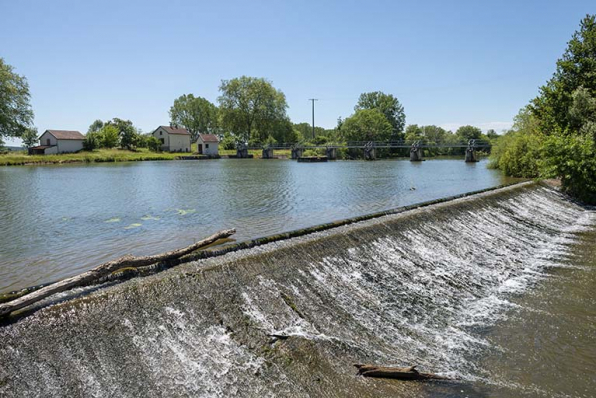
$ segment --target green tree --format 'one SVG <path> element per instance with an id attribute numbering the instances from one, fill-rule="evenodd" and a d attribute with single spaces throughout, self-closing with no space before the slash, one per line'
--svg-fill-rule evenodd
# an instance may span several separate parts
<path id="1" fill-rule="evenodd" d="M 146 139 L 147 146 L 151 151 L 156 152 L 160 152 L 161 150 L 161 142 L 155 137 L 151 135 L 148 135 Z"/>
<path id="2" fill-rule="evenodd" d="M 118 146 L 120 133 L 117 126 L 112 124 L 105 124 L 98 132 L 99 146 L 103 148 L 113 148 Z"/>
<path id="3" fill-rule="evenodd" d="M 21 137 L 21 138 L 23 142 L 23 146 L 27 148 L 30 148 L 36 145 L 39 140 L 39 137 L 37 128 L 33 127 L 29 127 L 27 128 L 26 128 Z"/>
<path id="4" fill-rule="evenodd" d="M 87 132 L 90 133 L 98 132 L 99 131 L 104 127 L 104 123 L 102 120 L 98 119 L 97 119 L 90 125 Z"/>
<path id="5" fill-rule="evenodd" d="M 486 134 L 487 138 L 492 141 L 493 140 L 495 140 L 499 138 L 499 134 L 493 129 L 489 129 Z"/>
<path id="6" fill-rule="evenodd" d="M 286 112 L 287 106 L 285 95 L 281 91 L 274 88 L 271 82 L 265 79 L 244 76 L 228 80 L 222 80 L 218 100 L 220 106 L 221 118 L 224 127 L 240 138 L 243 142 L 247 142 L 252 138 L 261 141 L 266 139 L 275 125 L 287 118 Z"/>
<path id="7" fill-rule="evenodd" d="M 392 133 L 393 128 L 383 113 L 376 109 L 363 109 L 355 112 L 355 114 L 344 120 L 342 128 L 342 136 L 347 141 L 385 141 L 389 139 Z"/>
<path id="8" fill-rule="evenodd" d="M 220 142 L 220 147 L 225 150 L 232 150 L 236 148 L 236 137 L 230 133 L 226 132 Z"/>
<path id="9" fill-rule="evenodd" d="M 456 132 L 456 134 L 461 140 L 466 141 L 473 139 L 480 139 L 482 134 L 482 130 L 479 128 L 474 126 L 468 125 L 464 126 L 461 126 Z"/>
<path id="10" fill-rule="evenodd" d="M 118 130 L 120 146 L 125 149 L 132 150 L 137 146 L 139 133 L 130 120 L 125 120 L 117 118 L 113 118 L 113 119 L 105 124 L 113 126 Z"/>
<path id="11" fill-rule="evenodd" d="M 396 97 L 390 94 L 386 94 L 379 91 L 374 92 L 362 93 L 359 98 L 358 102 L 354 109 L 355 111 L 369 109 L 377 109 L 384 115 L 392 127 L 392 135 L 397 138 L 404 130 L 406 119 L 404 109 L 403 107 Z"/>
<path id="12" fill-rule="evenodd" d="M 592 97 L 596 97 L 596 15 L 588 15 L 580 22 L 580 29 L 574 33 L 562 57 L 557 62 L 556 72 L 546 85 L 540 88 L 540 93 L 531 103 L 532 113 L 536 116 L 543 134 L 548 135 L 559 132 L 565 132 L 574 127 L 574 116 L 568 112 L 573 100 L 572 93 L 582 86 Z"/>
<path id="13" fill-rule="evenodd" d="M 409 142 L 414 141 L 418 141 L 423 139 L 423 135 L 422 128 L 420 127 L 416 124 L 411 124 L 406 127 L 405 136 L 405 140 Z"/>
<path id="14" fill-rule="evenodd" d="M 83 149 L 88 151 L 92 151 L 100 147 L 101 138 L 100 140 L 101 136 L 99 132 L 90 132 L 88 133 L 87 133 L 83 142 Z"/>
<path id="15" fill-rule="evenodd" d="M 31 108 L 29 88 L 26 78 L 14 72 L 12 66 L 5 63 L 4 59 L 0 57 L 0 138 L 5 137 L 21 137 L 31 125 L 33 120 L 33 112 Z"/>
<path id="16" fill-rule="evenodd" d="M 214 134 L 217 132 L 218 124 L 218 110 L 216 106 L 206 99 L 201 97 L 196 97 L 192 94 L 185 94 L 176 99 L 169 112 L 172 124 L 176 124 L 184 126 L 190 132 L 192 141 L 197 141 L 199 133 Z"/>

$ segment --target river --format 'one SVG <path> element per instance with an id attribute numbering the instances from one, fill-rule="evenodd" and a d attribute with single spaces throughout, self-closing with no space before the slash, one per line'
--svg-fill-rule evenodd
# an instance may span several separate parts
<path id="1" fill-rule="evenodd" d="M 498 172 L 486 168 L 486 162 L 466 163 L 461 159 L 445 159 L 414 163 L 406 160 L 374 161 L 343 161 L 309 164 L 285 160 L 256 160 L 223 159 L 206 161 L 174 161 L 79 165 L 0 167 L 0 237 L 0 293 L 55 280 L 79 273 L 100 263 L 129 253 L 136 255 L 152 254 L 185 246 L 219 229 L 236 227 L 238 241 L 254 238 L 504 184 L 509 181 Z"/>

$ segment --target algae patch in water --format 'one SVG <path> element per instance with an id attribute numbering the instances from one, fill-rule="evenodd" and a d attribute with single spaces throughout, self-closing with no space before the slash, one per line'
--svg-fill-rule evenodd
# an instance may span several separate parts
<path id="1" fill-rule="evenodd" d="M 143 225 L 139 223 L 134 223 L 132 224 L 131 224 L 124 228 L 125 229 L 130 229 L 137 228 Z"/>
<path id="2" fill-rule="evenodd" d="M 113 218 L 103 221 L 106 223 L 113 223 L 120 222 L 121 220 L 120 218 L 116 217 L 114 218 Z"/>
<path id="3" fill-rule="evenodd" d="M 160 217 L 158 217 L 150 215 L 146 215 L 142 217 L 141 216 L 141 220 L 147 221 L 150 220 L 160 220 Z"/>
<path id="4" fill-rule="evenodd" d="M 180 215 L 184 215 L 191 214 L 196 212 L 196 209 L 176 209 L 177 213 Z"/>

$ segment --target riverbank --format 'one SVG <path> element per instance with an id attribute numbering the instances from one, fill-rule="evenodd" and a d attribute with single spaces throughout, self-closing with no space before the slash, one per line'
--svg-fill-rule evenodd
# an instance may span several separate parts
<path id="1" fill-rule="evenodd" d="M 76 153 L 49 155 L 29 155 L 25 152 L 11 152 L 4 155 L 0 155 L 0 166 L 39 165 L 85 163 L 120 162 L 135 161 L 158 160 L 174 160 L 178 157 L 185 154 L 178 153 L 158 152 L 152 152 L 146 149 L 141 149 L 134 151 L 119 149 L 101 149 L 92 151 L 83 151 Z"/>

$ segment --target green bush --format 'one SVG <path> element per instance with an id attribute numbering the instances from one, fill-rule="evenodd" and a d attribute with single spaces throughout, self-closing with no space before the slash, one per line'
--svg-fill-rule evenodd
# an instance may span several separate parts
<path id="1" fill-rule="evenodd" d="M 101 138 L 101 134 L 97 132 L 88 132 L 83 142 L 83 147 L 85 150 L 90 151 L 97 149 L 100 147 Z"/>
<path id="2" fill-rule="evenodd" d="M 308 149 L 304 151 L 302 155 L 304 157 L 313 157 L 320 156 L 318 149 Z"/>
<path id="3" fill-rule="evenodd" d="M 161 144 L 160 140 L 153 136 L 150 136 L 146 138 L 147 149 L 148 147 L 150 151 L 156 152 L 161 152 Z"/>
<path id="4" fill-rule="evenodd" d="M 520 131 L 512 131 L 501 137 L 501 138 L 492 149 L 491 160 L 489 167 L 501 169 L 508 176 L 528 178 L 534 178 L 539 177 L 540 173 L 539 163 L 542 156 L 541 148 L 543 140 L 541 136 Z"/>
<path id="5" fill-rule="evenodd" d="M 542 174 L 546 177 L 561 177 L 562 189 L 569 194 L 588 204 L 596 204 L 596 138 L 586 134 L 584 135 L 558 135 L 550 137 L 545 141 L 544 150 L 545 155 L 542 164 Z"/>
<path id="6" fill-rule="evenodd" d="M 235 137 L 231 134 L 229 133 L 225 133 L 221 141 L 220 142 L 220 147 L 225 150 L 232 150 L 236 149 L 236 141 Z"/>

